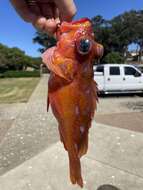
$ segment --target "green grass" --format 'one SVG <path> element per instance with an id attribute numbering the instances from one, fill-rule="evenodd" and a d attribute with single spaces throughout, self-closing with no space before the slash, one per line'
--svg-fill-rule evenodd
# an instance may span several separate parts
<path id="1" fill-rule="evenodd" d="M 0 79 L 0 103 L 14 103 L 27 102 L 32 93 L 39 81 L 39 78 L 3 78 L 5 79 Z"/>

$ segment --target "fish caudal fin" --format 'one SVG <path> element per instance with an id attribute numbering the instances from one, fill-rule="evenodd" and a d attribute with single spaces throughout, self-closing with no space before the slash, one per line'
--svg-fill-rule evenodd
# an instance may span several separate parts
<path id="1" fill-rule="evenodd" d="M 71 147 L 69 151 L 68 149 L 69 160 L 70 172 L 70 177 L 72 184 L 76 184 L 76 183 L 81 187 L 83 187 L 83 182 L 81 174 L 81 167 L 80 160 L 78 156 L 77 148 L 76 147 L 72 147 L 72 149 Z"/>

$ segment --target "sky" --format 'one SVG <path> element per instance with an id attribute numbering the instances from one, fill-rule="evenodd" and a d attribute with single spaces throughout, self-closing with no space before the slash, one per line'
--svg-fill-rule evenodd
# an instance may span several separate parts
<path id="1" fill-rule="evenodd" d="M 32 39 L 35 35 L 36 30 L 34 28 L 31 24 L 24 22 L 18 15 L 13 8 L 10 3 L 10 0 L 1 0 L 0 3 L 0 43 L 2 43 L 10 47 L 17 47 L 25 51 L 26 54 L 35 57 L 40 56 L 40 54 L 37 50 L 41 46 L 37 44 L 33 44 Z M 101 15 L 106 19 L 110 19 L 124 12 L 124 11 L 128 11 L 132 9 L 138 10 L 143 9 L 143 0 L 75 0 L 75 1 L 77 8 L 77 13 L 74 19 L 78 19 L 82 17 L 87 17 L 91 18 L 97 15 Z"/>

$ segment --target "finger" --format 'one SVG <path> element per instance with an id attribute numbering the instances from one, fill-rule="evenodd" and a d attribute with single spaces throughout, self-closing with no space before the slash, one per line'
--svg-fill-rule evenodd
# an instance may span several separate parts
<path id="1" fill-rule="evenodd" d="M 42 15 L 47 18 L 45 25 L 43 30 L 48 33 L 51 34 L 55 33 L 57 26 L 57 25 L 59 22 L 59 14 L 58 7 L 57 9 L 55 3 L 51 2 L 44 1 L 40 2 L 42 1 L 38 1 L 38 4 L 40 8 L 41 12 Z"/>
<path id="2" fill-rule="evenodd" d="M 52 35 L 56 32 L 57 27 L 57 23 L 56 23 L 55 19 L 51 18 L 53 19 L 47 19 L 45 25 L 44 29 L 45 31 L 46 32 Z"/>
<path id="3" fill-rule="evenodd" d="M 43 32 L 45 32 L 51 35 L 52 35 L 56 32 L 57 26 L 57 24 L 55 20 L 53 19 L 39 18 L 34 24 L 33 22 L 34 27 L 41 30 Z"/>
<path id="4" fill-rule="evenodd" d="M 58 8 L 57 8 L 55 3 L 54 2 L 50 2 L 45 0 L 46 1 L 42 0 L 42 2 L 39 0 L 37 0 L 39 6 L 41 11 L 42 16 L 46 17 L 47 19 L 54 18 L 57 23 L 61 22 L 59 20 L 59 12 Z"/>
<path id="5" fill-rule="evenodd" d="M 17 0 L 11 0 L 12 5 L 13 5 L 20 16 L 27 22 L 32 22 L 32 23 L 36 21 L 38 16 L 34 13 L 30 11 L 30 10 L 25 0 L 19 0 L 21 1 Z"/>
<path id="6" fill-rule="evenodd" d="M 35 22 L 32 23 L 36 29 L 37 28 L 39 30 L 44 31 L 46 22 L 46 18 L 44 17 L 40 17 L 38 18 L 37 18 Z"/>
<path id="7" fill-rule="evenodd" d="M 59 9 L 55 7 L 54 13 L 55 17 L 54 15 L 55 21 L 57 25 L 60 24 L 59 11 Z"/>
<path id="8" fill-rule="evenodd" d="M 54 2 L 56 3 L 56 4 L 59 10 L 60 14 L 60 19 L 63 20 L 67 21 L 71 21 L 73 17 L 76 13 L 76 7 L 73 0 L 59 0 Z"/>

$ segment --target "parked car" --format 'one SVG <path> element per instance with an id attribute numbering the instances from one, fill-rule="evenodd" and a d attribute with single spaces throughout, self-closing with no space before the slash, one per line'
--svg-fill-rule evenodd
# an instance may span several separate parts
<path id="1" fill-rule="evenodd" d="M 107 94 L 118 93 L 134 93 L 138 92 L 143 93 L 143 73 L 136 67 L 132 65 L 124 64 L 100 64 L 95 66 L 94 67 L 94 80 L 97 82 L 99 91 L 101 93 Z"/>

